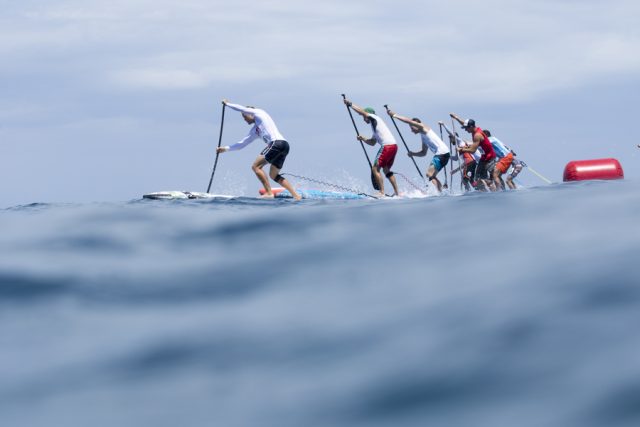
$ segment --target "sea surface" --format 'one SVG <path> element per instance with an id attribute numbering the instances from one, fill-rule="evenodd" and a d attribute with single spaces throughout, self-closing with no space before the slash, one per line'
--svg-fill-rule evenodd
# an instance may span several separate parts
<path id="1" fill-rule="evenodd" d="M 267 426 L 290 427 L 341 426 L 519 426 L 639 426 L 640 416 L 640 182 L 624 181 L 549 185 L 501 193 L 384 200 L 260 200 L 244 198 L 223 202 L 131 200 L 118 203 L 30 204 L 0 210 L 0 420 L 1 426 L 167 426 Z"/>

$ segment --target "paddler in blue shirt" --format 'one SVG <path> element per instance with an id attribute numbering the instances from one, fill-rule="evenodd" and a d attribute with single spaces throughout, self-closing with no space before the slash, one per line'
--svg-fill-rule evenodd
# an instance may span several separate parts
<path id="1" fill-rule="evenodd" d="M 426 174 L 428 180 L 434 182 L 438 192 L 442 192 L 442 185 L 436 176 L 448 163 L 450 158 L 450 150 L 437 134 L 434 132 L 432 128 L 425 124 L 418 118 L 411 119 L 398 115 L 389 109 L 388 113 L 390 117 L 395 118 L 409 125 L 412 132 L 420 135 L 422 143 L 422 150 L 414 152 L 412 151 L 407 152 L 409 157 L 424 157 L 430 149 L 434 154 Z"/>
<path id="2" fill-rule="evenodd" d="M 492 175 L 493 180 L 496 190 L 504 190 L 504 183 L 501 176 L 508 171 L 512 164 L 514 156 L 512 150 L 503 143 L 497 138 L 493 136 L 490 131 L 486 129 L 483 131 L 491 143 L 496 154 L 497 162 L 493 170 Z"/>

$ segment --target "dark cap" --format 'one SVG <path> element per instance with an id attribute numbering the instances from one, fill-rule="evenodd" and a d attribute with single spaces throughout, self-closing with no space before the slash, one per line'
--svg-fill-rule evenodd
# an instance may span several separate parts
<path id="1" fill-rule="evenodd" d="M 476 127 L 475 120 L 471 119 L 467 119 L 463 124 L 463 128 L 467 128 Z"/>

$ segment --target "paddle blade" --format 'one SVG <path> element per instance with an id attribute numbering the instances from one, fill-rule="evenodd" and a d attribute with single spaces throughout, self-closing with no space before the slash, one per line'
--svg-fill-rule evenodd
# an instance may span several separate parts
<path id="1" fill-rule="evenodd" d="M 374 189 L 379 191 L 380 189 L 380 187 L 377 180 L 375 175 L 372 169 L 371 172 L 371 179 L 372 185 Z"/>

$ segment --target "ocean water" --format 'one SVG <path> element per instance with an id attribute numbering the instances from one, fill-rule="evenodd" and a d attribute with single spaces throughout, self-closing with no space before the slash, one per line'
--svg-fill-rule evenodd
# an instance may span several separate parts
<path id="1" fill-rule="evenodd" d="M 640 426 L 640 240 L 640 182 L 626 181 L 551 185 L 498 194 L 476 194 L 396 200 L 266 201 L 246 198 L 227 202 L 134 200 L 120 203 L 66 204 L 33 204 L 0 210 L 0 412 L 2 426 L 429 426 Z"/>

